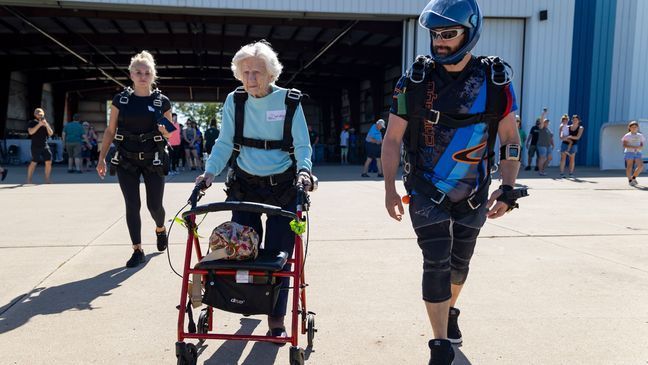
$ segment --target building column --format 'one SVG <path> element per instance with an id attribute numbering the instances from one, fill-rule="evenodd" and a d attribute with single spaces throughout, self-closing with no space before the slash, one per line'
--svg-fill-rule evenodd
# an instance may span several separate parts
<path id="1" fill-rule="evenodd" d="M 67 92 L 63 89 L 55 86 L 52 91 L 53 97 L 54 108 L 53 112 L 54 124 L 53 129 L 56 134 L 61 135 L 63 129 L 64 123 L 66 103 L 66 96 Z"/>
<path id="2" fill-rule="evenodd" d="M 42 107 L 43 82 L 37 79 L 30 77 L 27 83 L 27 93 L 26 100 L 27 98 L 26 113 L 28 120 L 32 118 L 36 108 Z M 49 110 L 46 110 L 46 119 L 52 119 L 47 117 L 49 113 L 53 112 Z"/>
<path id="3" fill-rule="evenodd" d="M 11 72 L 7 70 L 2 70 L 4 71 L 0 71 L 0 138 L 6 138 L 7 116 L 9 99 L 10 85 L 10 80 Z"/>

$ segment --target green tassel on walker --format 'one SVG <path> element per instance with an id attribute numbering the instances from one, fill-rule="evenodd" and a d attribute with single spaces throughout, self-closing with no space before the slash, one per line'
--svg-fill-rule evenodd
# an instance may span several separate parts
<path id="1" fill-rule="evenodd" d="M 294 219 L 290 222 L 291 231 L 292 230 L 295 234 L 302 235 L 306 230 L 306 221 L 298 221 Z"/>

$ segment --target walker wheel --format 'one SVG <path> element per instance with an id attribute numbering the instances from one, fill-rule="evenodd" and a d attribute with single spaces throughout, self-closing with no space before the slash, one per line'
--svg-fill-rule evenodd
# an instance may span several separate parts
<path id="1" fill-rule="evenodd" d="M 187 344 L 183 342 L 176 342 L 176 347 L 177 365 L 197 365 L 198 352 L 196 346 L 193 344 Z"/>
<path id="2" fill-rule="evenodd" d="M 199 314 L 197 333 L 200 334 L 204 334 L 208 333 L 209 327 L 209 313 L 208 308 L 204 308 L 203 310 L 202 308 L 200 315 Z"/>
<path id="3" fill-rule="evenodd" d="M 304 351 L 304 350 L 298 347 L 292 346 L 290 349 L 290 365 L 304 365 L 305 360 Z"/>
<path id="4" fill-rule="evenodd" d="M 315 318 L 313 313 L 309 313 L 307 316 L 307 339 L 308 347 L 312 347 L 313 345 L 313 341 L 315 334 L 318 331 L 315 327 Z"/>

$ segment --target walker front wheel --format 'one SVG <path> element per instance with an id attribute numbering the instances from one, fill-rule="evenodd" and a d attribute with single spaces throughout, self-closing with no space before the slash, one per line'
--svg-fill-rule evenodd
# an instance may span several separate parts
<path id="1" fill-rule="evenodd" d="M 177 365 L 197 365 L 198 352 L 196 346 L 193 344 L 187 344 L 183 342 L 177 342 L 176 347 Z"/>
<path id="2" fill-rule="evenodd" d="M 314 313 L 308 313 L 307 318 L 307 339 L 308 347 L 312 347 L 315 334 L 318 331 L 315 327 L 315 320 Z"/>
<path id="3" fill-rule="evenodd" d="M 304 365 L 305 360 L 304 351 L 304 350 L 298 347 L 294 346 L 290 348 L 290 365 Z"/>
<path id="4" fill-rule="evenodd" d="M 209 312 L 208 308 L 203 308 L 200 313 L 199 317 L 197 329 L 197 333 L 201 334 L 205 334 L 208 333 L 209 327 Z"/>

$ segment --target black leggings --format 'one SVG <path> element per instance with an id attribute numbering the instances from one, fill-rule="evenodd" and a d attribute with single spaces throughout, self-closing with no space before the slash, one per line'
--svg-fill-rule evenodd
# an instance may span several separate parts
<path id="1" fill-rule="evenodd" d="M 435 303 L 443 302 L 451 298 L 451 284 L 460 285 L 464 283 L 468 274 L 470 260 L 473 254 L 476 242 L 480 229 L 464 226 L 448 220 L 416 229 L 419 247 L 421 248 L 424 260 L 422 286 L 423 299 L 428 302 Z"/>
<path id="2" fill-rule="evenodd" d="M 160 175 L 156 172 L 150 172 L 141 167 L 137 167 L 137 171 L 130 171 L 118 166 L 117 171 L 118 181 L 124 197 L 126 209 L 126 220 L 132 244 L 141 244 L 141 224 L 140 209 L 141 205 L 139 183 L 140 185 L 140 177 L 143 175 L 146 193 L 147 206 L 157 227 L 164 227 L 165 212 L 163 205 L 163 200 L 165 177 Z"/>

